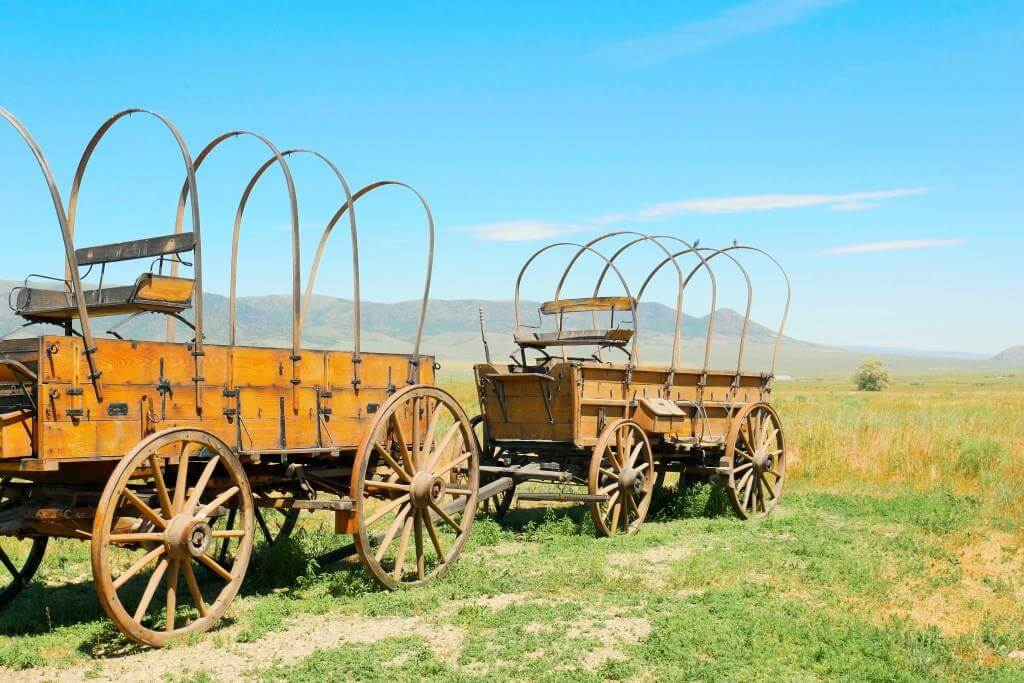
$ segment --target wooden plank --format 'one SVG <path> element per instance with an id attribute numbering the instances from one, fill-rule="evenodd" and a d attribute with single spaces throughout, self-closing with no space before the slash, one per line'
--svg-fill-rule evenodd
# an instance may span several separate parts
<path id="1" fill-rule="evenodd" d="M 544 302 L 540 308 L 541 313 L 550 315 L 555 314 L 598 311 L 609 311 L 613 310 L 626 311 L 632 310 L 633 301 L 630 297 L 614 296 L 607 296 L 603 297 L 596 297 L 561 299 Z"/>
<path id="2" fill-rule="evenodd" d="M 159 256 L 185 252 L 193 250 L 195 245 L 195 237 L 193 231 L 174 234 L 82 248 L 75 251 L 76 259 L 79 266 L 155 257 Z"/>

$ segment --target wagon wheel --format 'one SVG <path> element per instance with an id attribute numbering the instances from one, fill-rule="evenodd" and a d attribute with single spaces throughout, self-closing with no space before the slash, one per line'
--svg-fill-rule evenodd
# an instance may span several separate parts
<path id="1" fill-rule="evenodd" d="M 253 497 L 242 466 L 233 452 L 216 437 L 199 430 L 171 429 L 149 436 L 120 461 L 104 488 L 95 515 L 91 547 L 92 569 L 101 606 L 122 632 L 134 641 L 158 647 L 181 635 L 205 631 L 219 620 L 241 586 L 252 552 L 254 532 Z M 235 514 L 230 525 L 224 523 L 232 510 Z"/>
<path id="2" fill-rule="evenodd" d="M 644 521 L 651 502 L 654 481 L 653 472 L 654 463 L 652 450 L 648 438 L 639 424 L 630 420 L 619 420 L 611 424 L 601 433 L 591 458 L 588 481 L 588 493 L 607 496 L 606 501 L 590 503 L 590 510 L 599 535 L 612 536 L 621 533 L 631 535 L 637 532 Z"/>
<path id="3" fill-rule="evenodd" d="M 45 536 L 28 539 L 0 538 L 0 609 L 2 609 L 27 587 L 42 561 L 48 540 Z M 19 504 L 19 499 L 4 499 L 3 490 L 8 480 L 0 480 L 0 513 Z"/>
<path id="4" fill-rule="evenodd" d="M 786 461 L 784 437 L 780 420 L 775 410 L 769 404 L 757 403 L 746 407 L 733 419 L 728 438 L 724 463 L 728 468 L 728 478 L 726 486 L 732 505 L 742 519 L 769 514 L 777 504 L 781 496 L 784 482 Z"/>
<path id="5" fill-rule="evenodd" d="M 461 407 L 449 394 L 435 387 L 416 385 L 401 389 L 383 405 L 361 443 L 354 462 L 352 487 L 357 525 L 354 541 L 362 564 L 378 584 L 388 589 L 421 584 L 446 573 L 456 561 L 469 533 L 478 502 L 479 466 L 479 449 L 469 421 Z M 459 487 L 451 485 L 461 476 L 465 484 Z"/>
<path id="6" fill-rule="evenodd" d="M 496 520 L 502 519 L 507 513 L 511 507 L 514 499 L 516 486 L 514 485 L 497 495 L 483 501 L 484 509 Z M 482 415 L 477 415 L 470 420 L 480 448 L 482 456 L 487 443 L 485 431 L 486 427 Z M 483 464 L 493 464 L 504 450 L 497 447 L 484 459 Z M 492 477 L 485 477 L 488 484 Z"/>

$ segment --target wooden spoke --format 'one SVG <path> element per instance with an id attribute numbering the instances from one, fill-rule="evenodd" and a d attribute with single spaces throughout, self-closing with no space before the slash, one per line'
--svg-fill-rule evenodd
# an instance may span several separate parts
<path id="1" fill-rule="evenodd" d="M 421 435 L 420 416 L 422 399 L 415 397 L 412 403 L 412 442 L 411 461 L 415 470 L 418 472 L 421 464 L 421 444 L 420 439 Z"/>
<path id="2" fill-rule="evenodd" d="M 767 490 L 771 500 L 775 500 L 776 495 L 774 490 L 765 477 L 761 474 L 760 479 L 762 487 Z"/>
<path id="3" fill-rule="evenodd" d="M 196 559 L 203 564 L 221 578 L 226 581 L 232 581 L 234 577 L 229 571 L 212 558 L 205 554 L 201 554 Z"/>
<path id="4" fill-rule="evenodd" d="M 164 538 L 164 533 L 147 532 L 143 533 L 129 533 L 111 534 L 109 538 L 110 543 L 116 544 L 119 543 L 133 543 L 156 542 L 162 543 Z"/>
<path id="5" fill-rule="evenodd" d="M 191 562 L 182 562 L 182 567 L 186 583 L 191 594 L 195 605 L 201 617 L 207 616 L 207 607 L 203 597 L 194 573 Z"/>
<path id="6" fill-rule="evenodd" d="M 604 519 L 608 517 L 617 506 L 617 502 L 621 494 L 620 490 L 616 490 L 609 498 L 606 504 L 607 508 L 601 517 Z M 616 489 L 618 488 L 616 485 Z"/>
<path id="7" fill-rule="evenodd" d="M 405 492 L 410 492 L 410 486 L 406 484 L 401 484 L 378 480 L 367 480 L 364 485 L 365 488 L 372 488 Z"/>
<path id="8" fill-rule="evenodd" d="M 431 502 L 430 506 L 436 514 L 457 532 L 461 532 L 462 528 L 448 513 L 435 503 Z"/>
<path id="9" fill-rule="evenodd" d="M 162 555 L 165 551 L 165 547 L 161 544 L 144 555 L 120 575 L 117 579 L 113 581 L 113 588 L 118 589 L 139 573 L 142 569 Z"/>
<path id="10" fill-rule="evenodd" d="M 131 489 L 126 487 L 123 491 L 123 496 L 147 518 L 147 519 L 160 528 L 166 528 L 167 522 L 135 494 Z"/>
<path id="11" fill-rule="evenodd" d="M 440 562 L 444 562 L 446 556 L 441 543 L 440 538 L 430 514 L 423 514 L 424 520 L 429 535 Z"/>
<path id="12" fill-rule="evenodd" d="M 739 473 L 748 470 L 754 466 L 752 461 L 741 464 L 735 467 L 733 471 L 735 473 Z"/>
<path id="13" fill-rule="evenodd" d="M 390 501 L 382 506 L 366 519 L 365 523 L 367 527 L 371 526 L 376 522 L 404 503 L 410 500 L 409 494 L 405 494 Z"/>
<path id="14" fill-rule="evenodd" d="M 643 442 L 636 444 L 636 446 L 631 450 L 630 454 L 629 459 L 626 465 L 628 467 L 633 467 L 635 463 L 638 456 L 643 448 Z"/>
<path id="15" fill-rule="evenodd" d="M 469 461 L 473 457 L 473 453 L 471 452 L 464 452 L 457 458 L 444 465 L 443 469 L 437 470 L 431 468 L 432 473 L 436 475 L 441 475 L 447 472 L 453 471 L 461 465 Z"/>
<path id="16" fill-rule="evenodd" d="M 414 543 L 416 559 L 416 567 L 417 579 L 422 580 L 425 576 L 425 563 L 424 550 L 423 527 L 422 513 L 418 511 L 414 517 Z"/>
<path id="17" fill-rule="evenodd" d="M 748 485 L 741 489 L 744 491 L 743 496 L 743 501 L 740 507 L 744 510 L 749 509 L 748 504 L 754 488 L 753 485 L 753 473 L 747 475 L 744 479 L 748 481 Z"/>
<path id="18" fill-rule="evenodd" d="M 154 453 L 149 456 L 149 463 L 153 473 L 154 482 L 156 486 L 162 513 L 165 518 L 170 519 L 174 514 L 170 496 L 164 478 L 162 469 L 157 454 Z"/>
<path id="19" fill-rule="evenodd" d="M 0 562 L 11 577 L 10 582 L 0 577 L 0 610 L 15 598 L 19 593 L 27 587 L 42 561 L 48 541 L 47 537 L 38 537 L 30 539 L 31 546 L 24 558 L 17 561 L 10 556 L 0 547 Z M 4 573 L 0 569 L 0 574 Z"/>
<path id="20" fill-rule="evenodd" d="M 437 473 L 434 469 L 440 457 L 447 449 L 456 435 L 461 435 L 461 426 L 457 420 L 447 431 L 435 450 L 427 465 L 427 469 L 432 472 Z"/>
<path id="21" fill-rule="evenodd" d="M 392 574 L 396 582 L 401 580 L 409 542 L 413 525 L 413 518 L 411 516 L 406 519 L 402 529 L 402 533 L 400 538 L 398 551 L 395 560 L 395 565 Z"/>
<path id="22" fill-rule="evenodd" d="M 618 525 L 622 509 L 622 505 L 618 504 L 613 506 L 613 510 L 611 524 L 611 528 L 613 532 L 618 529 Z"/>
<path id="23" fill-rule="evenodd" d="M 227 501 L 238 494 L 240 490 L 238 486 L 232 486 L 221 493 L 208 503 L 195 514 L 195 518 L 199 520 L 205 519 L 214 511 Z"/>
<path id="24" fill-rule="evenodd" d="M 475 491 L 471 491 L 471 490 L 453 487 L 446 487 L 446 492 L 454 496 L 463 496 L 467 497 L 473 495 Z"/>
<path id="25" fill-rule="evenodd" d="M 180 561 L 172 560 L 168 571 L 167 590 L 166 619 L 166 625 L 165 630 L 169 632 L 174 631 L 177 601 L 177 587 L 179 576 Z"/>
<path id="26" fill-rule="evenodd" d="M 245 536 L 245 531 L 241 529 L 227 529 L 223 530 L 213 530 L 211 533 L 212 538 L 218 539 L 233 538 L 241 538 Z"/>
<path id="27" fill-rule="evenodd" d="M 193 514 L 197 507 L 209 481 L 220 459 L 220 456 L 214 456 L 209 461 L 204 468 L 185 506 L 183 511 L 189 514 Z"/>
<path id="28" fill-rule="evenodd" d="M 428 422 L 423 444 L 422 449 L 422 454 L 429 454 L 433 445 L 435 437 L 435 433 L 440 419 L 442 415 L 439 404 L 434 410 L 430 411 L 430 417 Z M 429 398 L 428 403 L 429 406 Z"/>
<path id="29" fill-rule="evenodd" d="M 410 473 L 414 475 L 416 471 L 415 463 L 412 459 L 411 452 L 405 434 L 404 429 L 396 414 L 390 415 L 390 425 L 397 443 L 399 451 L 402 455 L 403 460 L 406 464 Z"/>
<path id="30" fill-rule="evenodd" d="M 375 555 L 375 558 L 378 563 L 382 561 L 386 553 L 387 549 L 393 541 L 400 528 L 402 528 L 411 509 L 411 505 L 404 505 L 395 518 L 387 530 Z"/>
<path id="31" fill-rule="evenodd" d="M 624 496 L 625 501 L 633 512 L 639 516 L 640 512 L 636 502 L 634 499 L 632 494 L 628 494 Z"/>
<path id="32" fill-rule="evenodd" d="M 599 471 L 603 474 L 614 479 L 618 479 L 618 472 L 607 469 L 608 468 L 601 467 Z"/>
<path id="33" fill-rule="evenodd" d="M 168 560 L 162 557 L 150 577 L 133 617 L 136 622 L 141 622 L 145 616 L 154 595 L 168 567 Z"/>
<path id="34" fill-rule="evenodd" d="M 391 455 L 382 445 L 375 443 L 374 448 L 375 452 L 381 456 L 392 470 L 402 479 L 406 482 L 411 482 L 412 477 Z"/>
<path id="35" fill-rule="evenodd" d="M 618 489 L 619 485 L 617 481 L 598 490 L 598 493 L 605 495 L 610 494 L 614 490 Z"/>
<path id="36" fill-rule="evenodd" d="M 185 498 L 187 487 L 187 478 L 189 459 L 188 448 L 188 442 L 182 442 L 179 456 L 177 474 L 173 502 L 173 511 L 176 513 L 182 510 L 185 502 Z"/>

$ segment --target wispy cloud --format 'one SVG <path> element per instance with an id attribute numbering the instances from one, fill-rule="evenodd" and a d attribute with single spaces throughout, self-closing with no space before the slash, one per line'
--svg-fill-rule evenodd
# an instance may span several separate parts
<path id="1" fill-rule="evenodd" d="M 964 239 L 944 239 L 942 240 L 901 240 L 858 244 L 844 246 L 820 252 L 819 255 L 842 255 L 900 250 L 961 246 L 968 242 Z"/>
<path id="2" fill-rule="evenodd" d="M 782 194 L 746 195 L 712 198 L 701 198 L 659 203 L 641 209 L 633 217 L 640 220 L 656 220 L 683 214 L 725 214 L 825 206 L 837 211 L 853 211 L 874 208 L 883 200 L 927 193 L 929 188 L 918 187 L 878 191 L 841 194 Z"/>
<path id="3" fill-rule="evenodd" d="M 841 3 L 846 0 L 757 0 L 730 7 L 709 18 L 686 22 L 663 31 L 602 46 L 592 55 L 627 68 L 648 66 L 747 36 L 763 32 L 803 20 L 815 12 Z"/>
<path id="4" fill-rule="evenodd" d="M 653 204 L 636 211 L 612 213 L 577 223 L 563 223 L 539 220 L 517 220 L 489 223 L 455 229 L 459 232 L 471 234 L 477 239 L 491 241 L 529 241 L 547 239 L 577 233 L 592 232 L 604 227 L 631 222 L 653 222 L 687 214 L 730 214 L 822 206 L 834 211 L 857 211 L 875 208 L 885 200 L 928 193 L 929 188 L 917 187 L 865 192 L 838 194 L 769 194 L 687 199 Z"/>

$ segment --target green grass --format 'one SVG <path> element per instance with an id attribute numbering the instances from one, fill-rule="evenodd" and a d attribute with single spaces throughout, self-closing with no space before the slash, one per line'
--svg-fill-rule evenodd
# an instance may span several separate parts
<path id="1" fill-rule="evenodd" d="M 292 540 L 254 561 L 245 587 L 222 627 L 171 647 L 172 658 L 131 646 L 106 622 L 91 589 L 86 545 L 65 540 L 52 546 L 37 582 L 0 616 L 0 678 L 19 670 L 101 676 L 128 662 L 140 674 L 175 680 L 218 680 L 229 674 L 270 681 L 465 679 L 608 680 L 1022 680 L 1024 664 L 1014 653 L 1024 649 L 1024 556 L 1020 542 L 1020 503 L 1003 498 L 1022 481 L 1022 388 L 977 379 L 970 382 L 897 386 L 867 397 L 841 384 L 780 384 L 777 401 L 796 454 L 783 504 L 769 519 L 742 522 L 732 515 L 719 490 L 707 485 L 685 486 L 662 494 L 641 533 L 631 538 L 596 539 L 584 509 L 516 509 L 500 524 L 482 517 L 452 574 L 425 588 L 386 593 L 375 588 L 356 563 L 320 567 L 311 558 L 340 543 L 328 524 L 305 523 Z M 465 385 L 454 389 L 469 404 Z"/>

